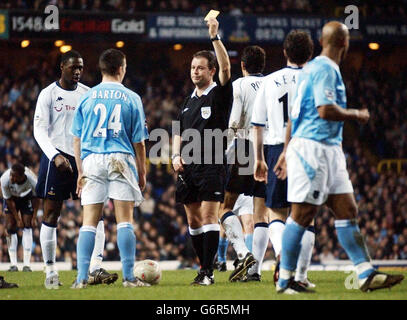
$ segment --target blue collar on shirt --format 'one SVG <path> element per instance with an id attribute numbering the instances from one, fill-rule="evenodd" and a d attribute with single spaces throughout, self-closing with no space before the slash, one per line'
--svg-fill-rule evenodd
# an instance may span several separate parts
<path id="1" fill-rule="evenodd" d="M 64 90 L 69 91 L 75 91 L 77 89 L 78 85 L 76 85 L 75 89 L 66 89 L 61 86 L 59 82 L 59 80 L 58 80 L 55 82 L 57 86 Z"/>

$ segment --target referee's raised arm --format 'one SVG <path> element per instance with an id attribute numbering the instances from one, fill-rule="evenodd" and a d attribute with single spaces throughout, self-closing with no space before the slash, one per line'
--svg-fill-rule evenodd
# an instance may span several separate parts
<path id="1" fill-rule="evenodd" d="M 207 23 L 208 27 L 209 35 L 213 45 L 218 63 L 219 67 L 219 74 L 218 72 L 219 81 L 222 86 L 226 84 L 230 80 L 231 76 L 231 66 L 229 58 L 227 51 L 222 42 L 218 33 L 219 22 L 214 18 L 210 18 Z"/>

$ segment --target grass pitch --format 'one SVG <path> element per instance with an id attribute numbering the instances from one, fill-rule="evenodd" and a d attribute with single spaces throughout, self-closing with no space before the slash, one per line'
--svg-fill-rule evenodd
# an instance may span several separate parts
<path id="1" fill-rule="evenodd" d="M 58 290 L 47 290 L 43 285 L 45 274 L 41 272 L 24 273 L 20 272 L 7 272 L 1 273 L 8 282 L 16 282 L 20 287 L 16 289 L 0 289 L 0 300 L 407 300 L 407 279 L 390 290 L 384 289 L 368 293 L 363 293 L 357 289 L 346 289 L 345 284 L 352 285 L 351 273 L 328 271 L 309 272 L 309 279 L 317 285 L 315 293 L 292 296 L 276 294 L 271 271 L 262 271 L 262 282 L 238 283 L 229 283 L 228 278 L 230 271 L 222 273 L 215 271 L 215 284 L 208 287 L 189 286 L 196 274 L 195 270 L 178 270 L 176 271 L 163 271 L 163 276 L 159 285 L 142 288 L 123 288 L 121 282 L 121 271 L 118 281 L 111 285 L 88 286 L 86 289 L 78 290 L 69 289 L 71 284 L 75 278 L 77 271 L 60 271 L 60 280 L 64 285 Z M 407 271 L 389 271 L 395 273 L 403 273 L 407 277 Z"/>

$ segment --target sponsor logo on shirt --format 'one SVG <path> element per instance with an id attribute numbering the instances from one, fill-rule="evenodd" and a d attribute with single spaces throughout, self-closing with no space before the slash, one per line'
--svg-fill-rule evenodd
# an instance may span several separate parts
<path id="1" fill-rule="evenodd" d="M 62 111 L 63 107 L 63 101 L 62 103 L 63 98 L 59 96 L 56 100 L 56 105 L 54 106 L 54 110 L 58 112 Z"/>

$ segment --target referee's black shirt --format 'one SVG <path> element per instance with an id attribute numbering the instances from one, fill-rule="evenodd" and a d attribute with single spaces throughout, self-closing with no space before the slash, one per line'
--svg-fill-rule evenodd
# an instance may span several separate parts
<path id="1" fill-rule="evenodd" d="M 204 164 L 204 153 L 209 147 L 204 145 L 204 129 L 219 129 L 223 132 L 228 129 L 228 123 L 231 109 L 233 102 L 233 91 L 232 82 L 230 79 L 223 87 L 218 83 L 214 82 L 211 86 L 206 89 L 203 94 L 199 97 L 195 94 L 196 90 L 185 99 L 180 111 L 179 115 L 181 134 L 187 129 L 195 129 L 200 132 L 201 144 L 201 164 Z M 215 146 L 213 141 L 212 150 L 212 164 L 215 164 Z M 227 145 L 226 137 L 223 140 L 222 153 L 226 150 Z M 184 146 L 189 143 L 191 139 L 186 141 L 182 138 L 181 153 Z"/>

